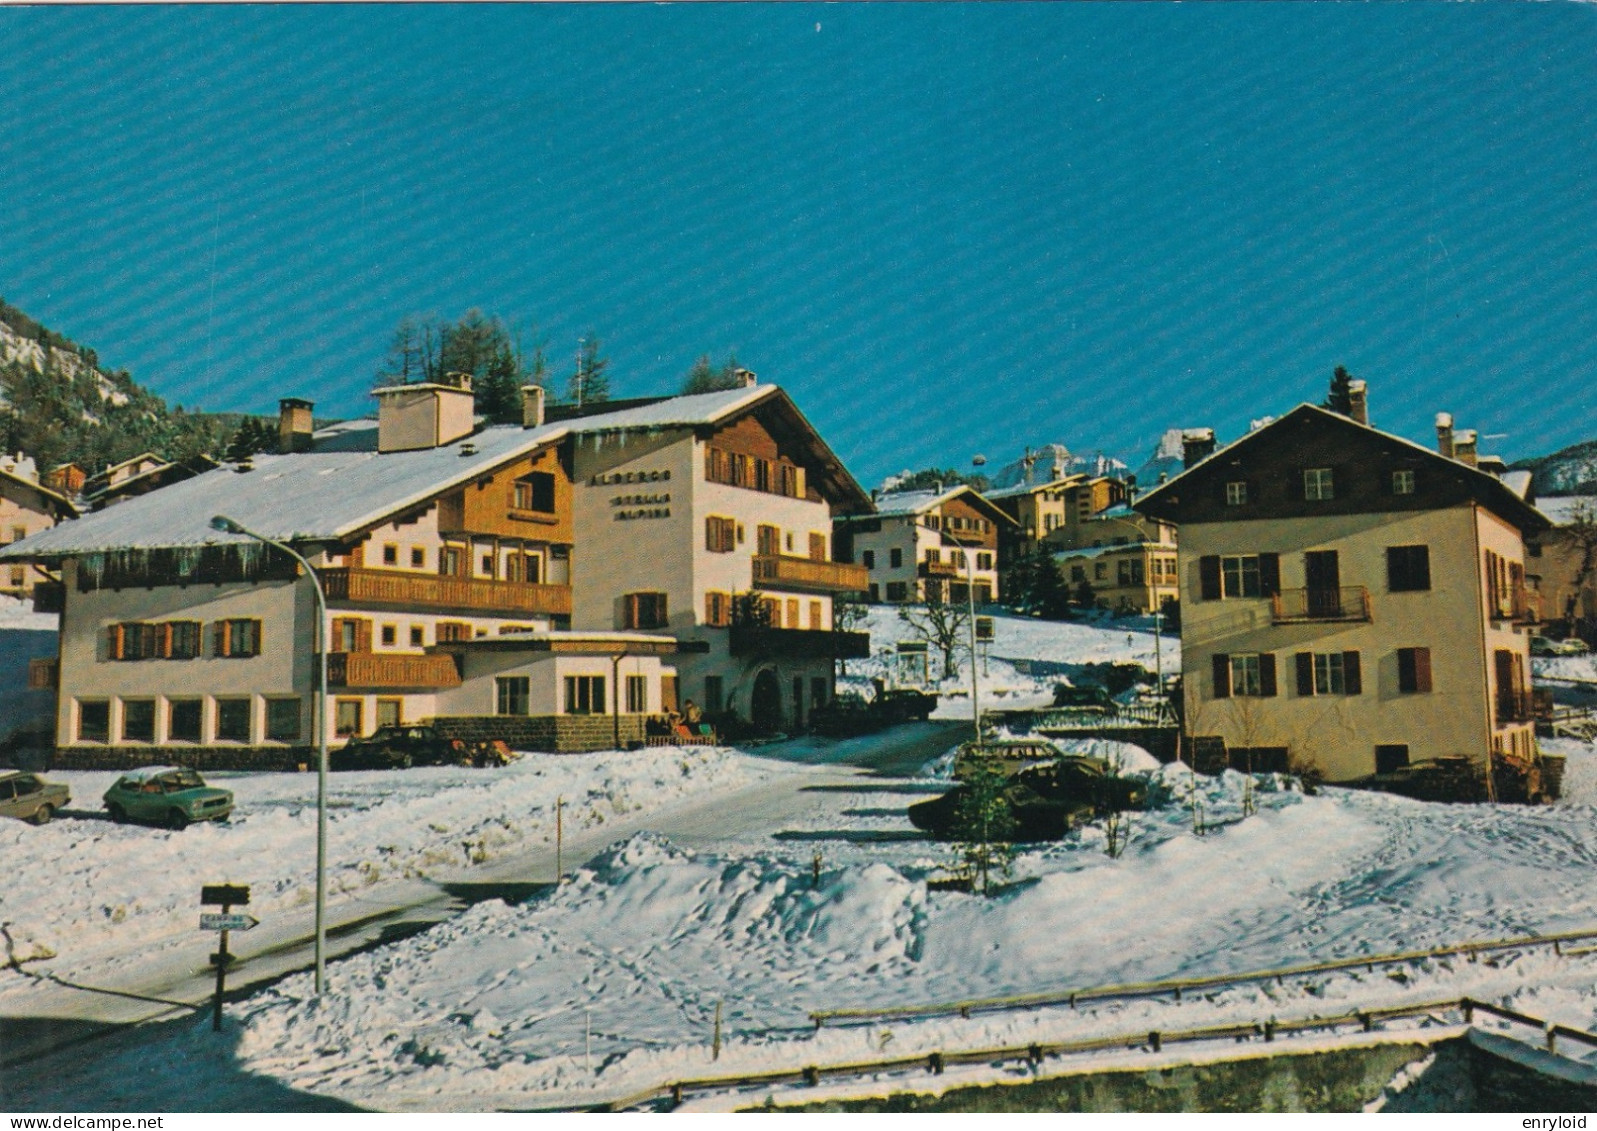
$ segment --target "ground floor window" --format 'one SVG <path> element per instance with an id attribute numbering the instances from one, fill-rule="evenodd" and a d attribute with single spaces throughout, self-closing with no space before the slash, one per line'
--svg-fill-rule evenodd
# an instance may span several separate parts
<path id="1" fill-rule="evenodd" d="M 887 582 L 886 587 L 886 598 L 888 602 L 901 603 L 907 599 L 907 584 L 903 582 Z"/>
<path id="2" fill-rule="evenodd" d="M 724 681 L 722 676 L 715 675 L 705 677 L 704 706 L 705 711 L 711 714 L 717 714 L 723 711 L 725 705 L 724 698 Z"/>
<path id="3" fill-rule="evenodd" d="M 80 700 L 78 704 L 78 740 L 90 742 L 109 742 L 110 705 L 108 701 L 84 701 Z"/>
<path id="4" fill-rule="evenodd" d="M 880 594 L 880 585 L 874 581 L 869 584 L 868 598 L 871 603 L 879 603 L 881 599 Z"/>
<path id="5" fill-rule="evenodd" d="M 123 704 L 122 740 L 130 742 L 153 742 L 155 726 L 155 703 L 153 699 L 124 699 Z"/>
<path id="6" fill-rule="evenodd" d="M 279 742 L 298 742 L 301 738 L 302 703 L 299 698 L 271 698 L 266 700 L 266 737 L 268 741 Z"/>
<path id="7" fill-rule="evenodd" d="M 633 714 L 642 714 L 647 712 L 647 677 L 642 675 L 629 675 L 626 679 L 626 712 Z"/>
<path id="8" fill-rule="evenodd" d="M 1375 745 L 1375 760 L 1377 773 L 1389 773 L 1409 764 L 1409 746 L 1405 744 Z"/>
<path id="9" fill-rule="evenodd" d="M 811 682 L 811 710 L 824 706 L 828 698 L 829 688 L 828 680 L 824 677 L 812 677 Z"/>
<path id="10" fill-rule="evenodd" d="M 246 698 L 217 698 L 216 703 L 217 718 L 216 729 L 216 736 L 219 741 L 250 742 L 250 730 L 251 699 Z"/>
<path id="11" fill-rule="evenodd" d="M 201 700 L 169 700 L 167 736 L 169 741 L 198 742 L 202 741 L 202 728 L 203 704 Z"/>
<path id="12" fill-rule="evenodd" d="M 1231 768 L 1240 772 L 1251 773 L 1288 773 L 1289 749 L 1283 746 L 1279 747 L 1263 746 L 1261 747 L 1233 747 L 1228 749 L 1228 760 Z"/>
<path id="13" fill-rule="evenodd" d="M 565 713 L 575 715 L 589 715 L 606 713 L 606 678 L 602 676 L 567 676 L 564 681 L 565 685 Z"/>
<path id="14" fill-rule="evenodd" d="M 399 726 L 402 721 L 402 699 L 379 699 L 376 703 L 376 723 L 377 727 L 388 726 Z"/>
<path id="15" fill-rule="evenodd" d="M 530 714 L 530 676 L 511 676 L 496 678 L 496 714 L 523 716 Z"/>
<path id="16" fill-rule="evenodd" d="M 363 721 L 363 701 L 358 699 L 338 699 L 335 705 L 335 734 L 339 737 L 359 736 L 364 732 Z"/>
<path id="17" fill-rule="evenodd" d="M 984 581 L 975 583 L 975 597 L 977 605 L 984 605 L 991 604 L 993 600 L 993 594 L 991 584 Z"/>

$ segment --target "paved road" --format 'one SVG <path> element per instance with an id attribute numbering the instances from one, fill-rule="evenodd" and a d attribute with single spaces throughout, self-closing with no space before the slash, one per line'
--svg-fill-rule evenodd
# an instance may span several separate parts
<path id="1" fill-rule="evenodd" d="M 565 843 L 563 865 L 568 871 L 611 843 L 643 830 L 658 832 L 683 846 L 702 848 L 728 844 L 775 847 L 784 828 L 837 814 L 858 800 L 849 785 L 875 790 L 903 780 L 963 738 L 968 723 L 938 721 L 900 726 L 876 735 L 836 742 L 806 737 L 752 751 L 769 762 L 769 778 L 733 791 L 695 799 L 571 835 Z M 123 1027 L 185 1014 L 211 1000 L 215 978 L 207 959 L 216 939 L 196 931 L 192 941 L 176 943 L 155 955 L 131 955 L 118 977 L 101 979 L 93 987 L 41 978 L 33 993 L 8 999 L 0 1025 L 0 1074 Z M 522 897 L 550 884 L 556 872 L 553 847 L 538 845 L 487 865 L 425 881 L 392 882 L 375 886 L 355 901 L 328 909 L 328 954 L 331 959 L 416 932 L 453 916 L 480 898 Z M 230 995 L 246 992 L 313 965 L 314 919 L 309 909 L 232 938 L 232 949 L 246 961 L 229 978 Z M 337 968 L 331 965 L 328 979 L 336 984 Z M 900 802 L 912 802 L 915 793 L 907 790 Z"/>

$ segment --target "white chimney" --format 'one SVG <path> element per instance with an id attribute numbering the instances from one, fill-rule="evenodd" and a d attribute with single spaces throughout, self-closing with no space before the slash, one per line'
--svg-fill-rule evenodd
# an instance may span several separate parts
<path id="1" fill-rule="evenodd" d="M 534 428 L 543 425 L 545 421 L 545 391 L 541 385 L 530 384 L 521 387 L 524 428 Z"/>
<path id="2" fill-rule="evenodd" d="M 1435 418 L 1435 426 L 1437 434 L 1437 444 L 1439 453 L 1446 458 L 1454 459 L 1453 418 L 1449 412 L 1438 412 Z"/>
<path id="3" fill-rule="evenodd" d="M 471 433 L 475 427 L 474 404 L 471 377 L 465 374 L 450 374 L 446 380 L 450 383 L 422 383 L 382 387 L 372 392 L 379 400 L 378 449 L 380 453 L 426 449 L 442 446 Z"/>
<path id="4" fill-rule="evenodd" d="M 745 368 L 739 368 L 733 371 L 733 375 L 739 388 L 747 388 L 755 386 L 757 382 L 757 375 L 752 371 Z"/>
<path id="5" fill-rule="evenodd" d="M 1348 385 L 1350 407 L 1348 415 L 1355 422 L 1369 426 L 1367 382 L 1360 380 L 1353 380 Z"/>

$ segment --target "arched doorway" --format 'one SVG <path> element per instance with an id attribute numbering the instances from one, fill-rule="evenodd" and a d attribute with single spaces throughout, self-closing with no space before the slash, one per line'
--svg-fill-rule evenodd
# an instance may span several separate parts
<path id="1" fill-rule="evenodd" d="M 757 731 L 768 733 L 782 729 L 782 706 L 780 685 L 775 672 L 771 669 L 764 669 L 757 674 L 753 685 L 750 710 L 751 722 Z"/>

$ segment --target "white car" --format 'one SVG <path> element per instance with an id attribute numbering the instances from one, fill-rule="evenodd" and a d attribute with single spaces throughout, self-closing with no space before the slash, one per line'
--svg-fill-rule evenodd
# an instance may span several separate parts
<path id="1" fill-rule="evenodd" d="M 1564 640 L 1553 640 L 1543 636 L 1534 636 L 1531 640 L 1530 649 L 1533 654 L 1549 656 L 1561 656 L 1584 655 L 1589 650 L 1584 641 L 1575 636 Z"/>

